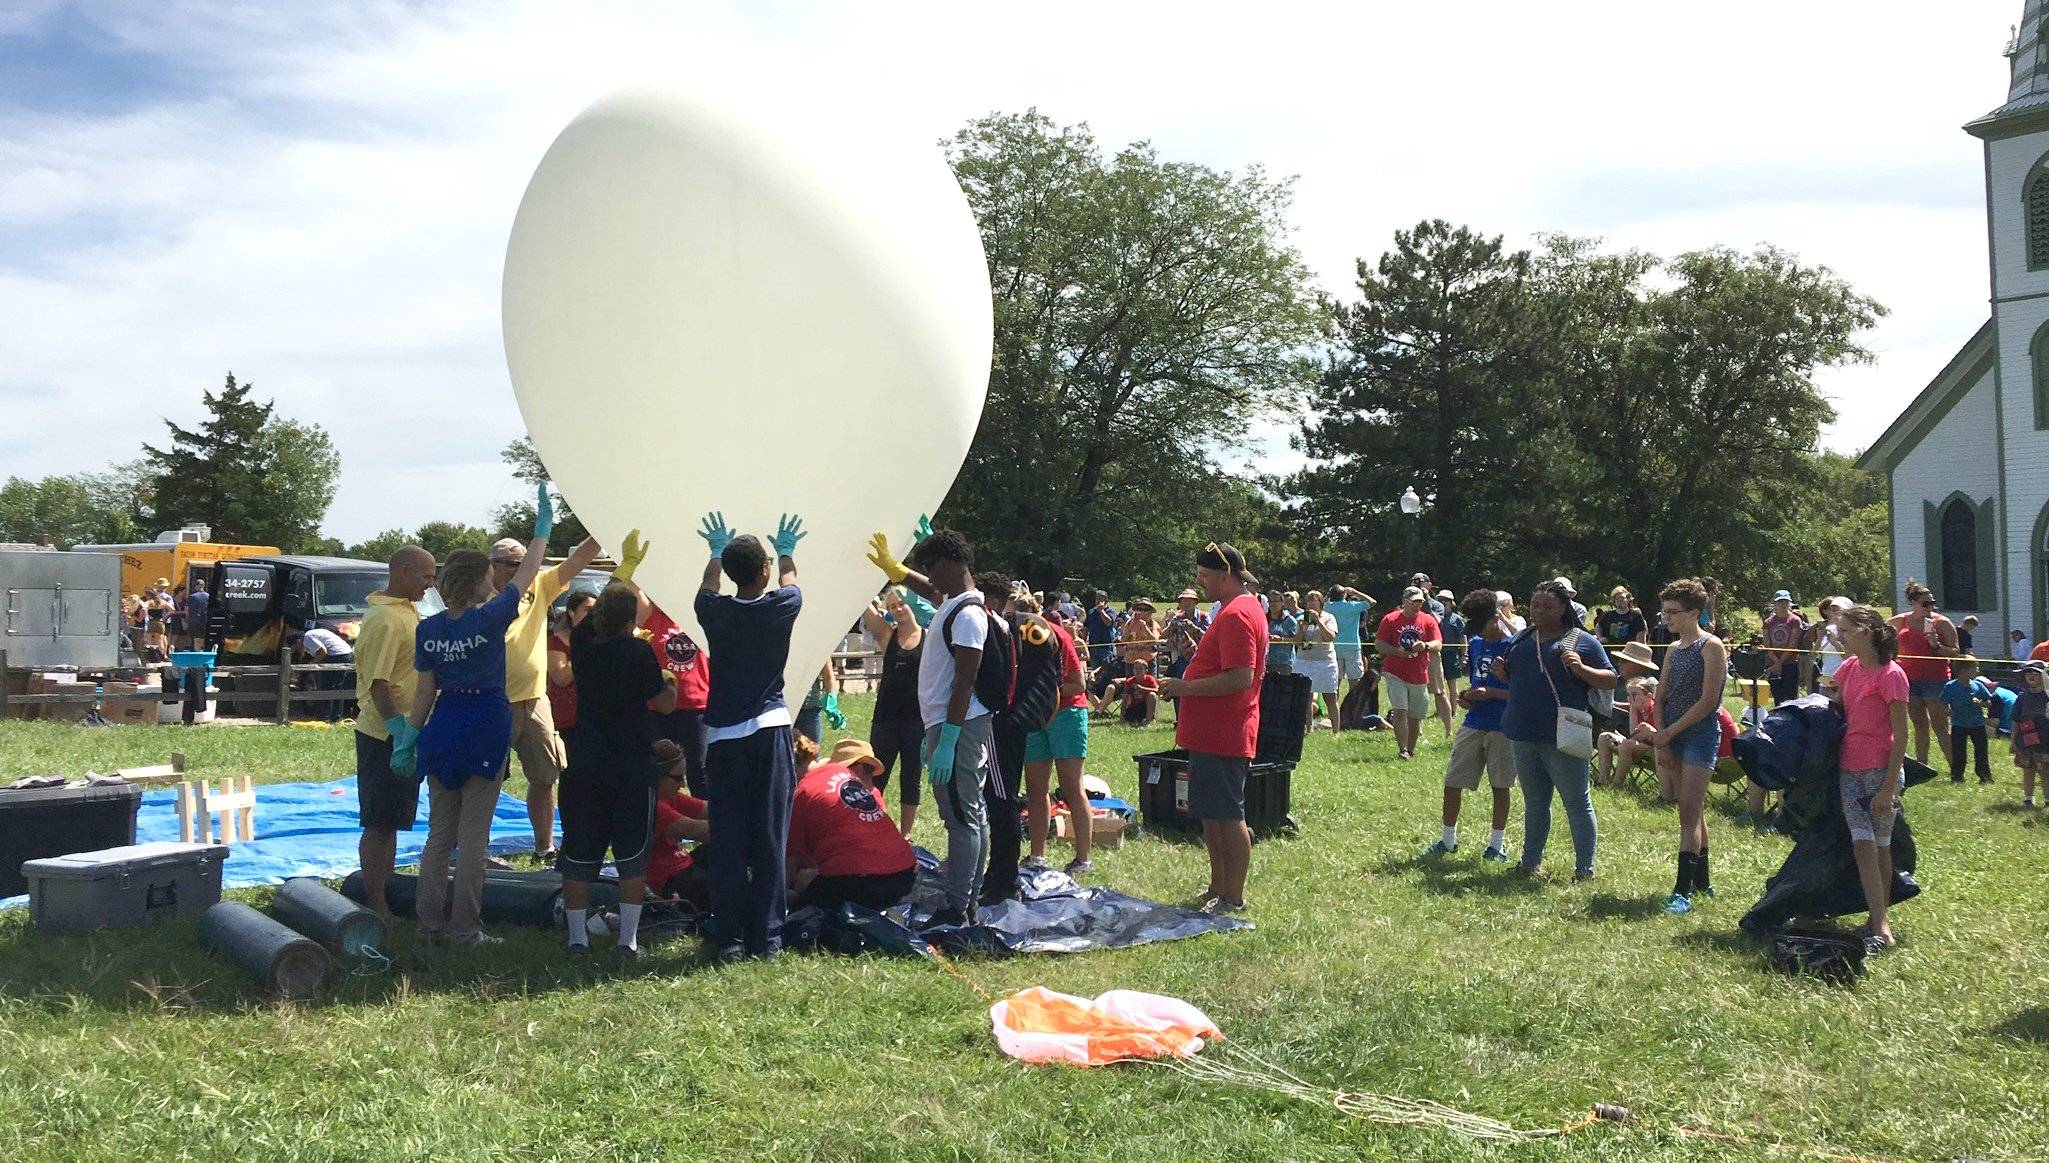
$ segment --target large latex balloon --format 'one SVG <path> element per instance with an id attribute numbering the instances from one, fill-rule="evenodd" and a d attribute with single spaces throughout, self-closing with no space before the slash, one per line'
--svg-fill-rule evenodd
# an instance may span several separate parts
<path id="1" fill-rule="evenodd" d="M 703 643 L 691 609 L 709 553 L 695 532 L 701 515 L 717 509 L 734 529 L 770 541 L 781 513 L 801 514 L 808 533 L 795 554 L 804 601 L 785 676 L 792 709 L 883 579 L 864 556 L 867 536 L 881 529 L 901 553 L 920 515 L 938 507 L 963 463 L 985 396 L 992 340 L 991 296 L 977 225 L 942 155 L 929 137 L 861 115 L 849 101 L 773 114 L 739 96 L 638 87 L 607 95 L 577 116 L 551 145 L 526 190 L 511 233 L 502 291 L 507 365 L 530 436 L 557 485 L 591 532 L 612 547 L 637 526 L 653 545 L 634 579 Z"/>

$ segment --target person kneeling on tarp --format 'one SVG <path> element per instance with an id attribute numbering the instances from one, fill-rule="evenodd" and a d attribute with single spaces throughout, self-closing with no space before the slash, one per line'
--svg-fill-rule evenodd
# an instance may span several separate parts
<path id="1" fill-rule="evenodd" d="M 795 891 L 792 908 L 814 903 L 830 914 L 846 901 L 882 911 L 896 904 L 909 894 L 915 879 L 916 859 L 911 847 L 894 824 L 872 782 L 884 769 L 867 743 L 849 738 L 834 745 L 831 761 L 812 767 L 799 781 L 791 808 L 788 845 L 790 883 Z"/>
<path id="2" fill-rule="evenodd" d="M 706 802 L 685 792 L 689 760 L 685 749 L 673 740 L 656 740 L 652 750 L 658 775 L 657 794 L 654 807 L 654 838 L 646 874 L 646 892 L 653 898 L 685 900 L 701 911 L 709 909 L 709 892 L 703 868 L 704 844 L 709 838 L 708 808 Z M 682 842 L 688 840 L 698 845 L 694 850 L 683 849 Z"/>

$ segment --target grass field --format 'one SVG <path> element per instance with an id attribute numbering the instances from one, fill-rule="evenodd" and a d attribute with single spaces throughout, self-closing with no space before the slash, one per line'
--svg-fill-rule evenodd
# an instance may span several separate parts
<path id="1" fill-rule="evenodd" d="M 1186 1079 L 1158 1066 L 1024 1069 L 997 1053 L 984 1005 L 968 987 L 924 962 L 801 956 L 728 970 L 705 968 L 693 946 L 659 946 L 630 968 L 603 954 L 571 961 L 554 935 L 505 929 L 506 945 L 479 953 L 417 952 L 402 932 L 390 973 L 338 977 L 324 998 L 299 1005 L 265 1000 L 228 967 L 196 951 L 192 924 L 64 939 L 41 937 L 18 910 L 0 917 L 0 1159 L 936 1159 L 1766 1159 L 1785 1155 L 1682 1137 L 1664 1128 L 1681 1122 L 1793 1146 L 1900 1160 L 2049 1158 L 2049 1018 L 2041 816 L 2021 810 L 2010 767 L 1993 788 L 1939 782 L 1908 795 L 1927 892 L 1894 914 L 1902 942 L 1853 990 L 1772 974 L 1736 925 L 1789 843 L 1730 827 L 1720 798 L 1710 818 L 1718 898 L 1688 918 L 1663 915 L 1677 828 L 1672 811 L 1626 793 L 1596 792 L 1603 839 L 1598 879 L 1524 881 L 1479 860 L 1483 804 L 1470 805 L 1461 854 L 1437 864 L 1416 855 L 1434 837 L 1444 744 L 1402 764 L 1384 735 L 1314 738 L 1293 783 L 1300 836 L 1260 844 L 1250 885 L 1256 931 L 1130 950 L 965 964 L 997 994 L 1036 984 L 1086 996 L 1119 986 L 1180 996 L 1204 1008 L 1232 1038 L 1318 1084 L 1428 1098 L 1528 1128 L 1576 1122 L 1596 1100 L 1631 1105 L 1653 1126 L 1597 1126 L 1545 1144 L 1486 1145 L 1432 1129 L 1368 1126 L 1325 1107 Z M 110 768 L 182 749 L 197 772 L 293 780 L 348 772 L 347 731 L 212 727 L 108 730 L 0 723 L 0 775 Z M 1097 857 L 1098 881 L 1152 899 L 1183 900 L 1205 882 L 1201 848 L 1150 836 Z M 1133 754 L 1169 745 L 1169 730 L 1101 729 L 1088 768 L 1134 799 Z M 1569 872 L 1569 842 L 1559 816 L 1549 865 Z M 936 819 L 924 819 L 917 839 L 942 850 Z M 847 700 L 860 730 L 866 699 Z"/>

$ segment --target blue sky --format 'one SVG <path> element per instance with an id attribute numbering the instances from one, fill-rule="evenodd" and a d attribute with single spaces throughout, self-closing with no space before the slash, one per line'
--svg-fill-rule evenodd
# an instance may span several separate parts
<path id="1" fill-rule="evenodd" d="M 1869 443 L 1984 318 L 1986 291 L 1981 155 L 1959 126 L 2003 101 L 2007 68 L 1999 53 L 2022 0 L 1921 3 L 1610 3 L 1089 4 L 1059 0 L 1023 8 L 932 3 L 386 3 L 265 6 L 195 1 L 58 4 L 0 0 L 0 395 L 0 475 L 94 470 L 161 436 L 164 416 L 187 422 L 229 369 L 335 437 L 345 469 L 329 530 L 347 540 L 436 518 L 475 520 L 516 493 L 495 452 L 521 431 L 498 341 L 498 277 L 506 235 L 524 183 L 555 132 L 587 102 L 626 81 L 773 74 L 820 102 L 860 98 L 936 139 L 981 113 L 1036 106 L 1061 122 L 1088 120 L 1106 147 L 1148 138 L 1169 158 L 1297 175 L 1296 241 L 1327 290 L 1346 293 L 1355 258 L 1377 256 L 1397 229 L 1436 215 L 1526 242 L 1538 231 L 1566 230 L 1660 252 L 1772 242 L 1837 270 L 1894 312 L 1867 340 L 1878 363 L 1824 377 L 1843 414 L 1827 443 L 1849 451 Z"/>

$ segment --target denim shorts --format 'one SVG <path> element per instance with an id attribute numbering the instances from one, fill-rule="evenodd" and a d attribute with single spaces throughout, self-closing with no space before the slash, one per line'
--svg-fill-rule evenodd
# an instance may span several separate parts
<path id="1" fill-rule="evenodd" d="M 1909 698 L 1915 700 L 1935 700 L 1941 698 L 1947 680 L 1909 681 Z"/>
<path id="2" fill-rule="evenodd" d="M 1721 727 L 1718 718 L 1709 717 L 1685 730 L 1672 740 L 1670 747 L 1674 755 L 1683 766 L 1712 769 L 1717 762 L 1721 739 Z"/>

